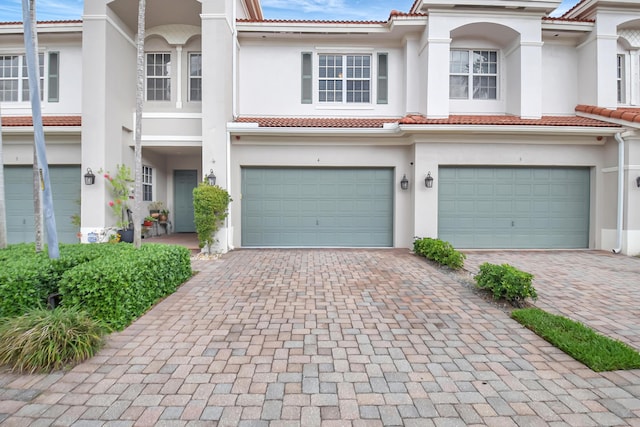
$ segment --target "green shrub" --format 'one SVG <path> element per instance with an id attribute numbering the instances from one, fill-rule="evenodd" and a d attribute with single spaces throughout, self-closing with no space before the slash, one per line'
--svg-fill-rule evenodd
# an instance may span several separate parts
<path id="1" fill-rule="evenodd" d="M 161 298 L 174 292 L 178 286 L 191 277 L 190 251 L 180 246 L 153 244 L 146 244 L 137 250 L 130 245 L 109 245 L 120 249 L 114 252 L 80 265 L 64 273 L 59 285 L 63 306 L 81 306 L 94 318 L 103 322 L 112 329 L 121 330 L 146 311 Z"/>
<path id="2" fill-rule="evenodd" d="M 217 186 L 212 186 L 205 182 L 201 182 L 193 191 L 194 217 L 196 230 L 201 248 L 207 247 L 211 252 L 211 247 L 215 241 L 215 235 L 224 220 L 228 214 L 228 205 L 232 201 L 227 191 Z"/>
<path id="3" fill-rule="evenodd" d="M 115 250 L 115 245 L 82 245 L 76 244 L 60 245 L 60 259 L 49 259 L 46 250 L 40 253 L 35 253 L 35 244 L 26 244 L 12 245 L 0 252 L 0 261 L 3 266 L 0 270 L 0 317 L 8 317 L 21 315 L 30 310 L 46 306 L 48 296 L 58 292 L 58 283 L 63 273 L 78 265 L 97 258 Z"/>
<path id="4" fill-rule="evenodd" d="M 85 313 L 75 308 L 58 308 L 54 310 L 39 309 L 31 311 L 21 316 L 5 319 L 0 324 L 0 364 L 10 366 L 14 371 L 31 373 L 50 371 L 79 363 L 93 356 L 102 347 L 105 329 Z"/>
<path id="5" fill-rule="evenodd" d="M 512 315 L 514 319 L 575 359 L 583 363 L 596 372 L 640 368 L 640 354 L 633 348 L 621 342 L 599 334 L 582 324 L 567 318 L 551 314 L 537 308 L 527 308 L 512 311 Z"/>
<path id="6" fill-rule="evenodd" d="M 478 288 L 487 290 L 491 292 L 495 300 L 504 298 L 514 304 L 519 305 L 527 298 L 537 299 L 537 293 L 535 289 L 532 285 L 533 275 L 522 271 L 508 264 L 497 265 L 488 263 L 485 263 L 480 266 L 480 273 L 474 277 Z"/>
<path id="7" fill-rule="evenodd" d="M 437 239 L 429 238 L 416 238 L 414 241 L 414 252 L 418 255 L 423 256 L 438 263 L 449 267 L 453 269 L 459 269 L 463 267 L 466 256 L 462 253 L 458 251 L 448 242 Z"/>

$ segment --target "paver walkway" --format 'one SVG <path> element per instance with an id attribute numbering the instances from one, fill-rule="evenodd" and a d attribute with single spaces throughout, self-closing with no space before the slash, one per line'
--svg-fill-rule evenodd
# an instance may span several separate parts
<path id="1" fill-rule="evenodd" d="M 633 258 L 602 251 L 479 251 L 466 253 L 465 268 L 476 274 L 480 264 L 487 262 L 498 264 L 508 263 L 534 275 L 534 285 L 539 294 L 536 306 L 556 314 L 560 314 L 582 322 L 604 334 L 640 349 L 640 258 Z"/>
<path id="2" fill-rule="evenodd" d="M 107 426 L 149 425 L 266 426 L 452 426 L 475 425 L 504 426 L 561 426 L 640 425 L 640 370 L 596 374 L 509 319 L 503 312 L 451 278 L 405 250 L 239 250 L 216 261 L 198 261 L 193 265 L 199 274 L 123 332 L 112 335 L 106 348 L 96 357 L 66 373 L 29 376 L 0 373 L 0 423 L 4 426 L 48 425 Z M 582 295 L 580 307 L 588 317 L 589 295 Z M 620 269 L 615 265 L 608 273 L 614 278 Z"/>

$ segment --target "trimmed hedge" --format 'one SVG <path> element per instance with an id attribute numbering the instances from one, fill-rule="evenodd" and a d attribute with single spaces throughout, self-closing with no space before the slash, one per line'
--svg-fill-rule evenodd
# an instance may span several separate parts
<path id="1" fill-rule="evenodd" d="M 78 266 L 64 273 L 59 285 L 63 306 L 80 306 L 93 318 L 103 322 L 109 327 L 116 330 L 122 330 L 151 307 L 159 299 L 172 293 L 191 276 L 190 251 L 184 247 L 155 244 L 146 244 L 136 251 L 131 245 L 113 245 L 123 249 L 117 253 L 108 254 Z"/>
<path id="2" fill-rule="evenodd" d="M 508 264 L 497 265 L 488 263 L 485 263 L 480 266 L 480 273 L 474 277 L 477 287 L 492 292 L 493 298 L 497 300 L 503 298 L 519 306 L 527 298 L 537 299 L 537 293 L 535 289 L 532 285 L 533 275 L 522 271 Z"/>
<path id="3" fill-rule="evenodd" d="M 414 253 L 418 255 L 423 256 L 438 263 L 449 267 L 453 269 L 459 269 L 463 267 L 466 256 L 462 253 L 456 250 L 450 243 L 439 239 L 427 238 L 416 238 L 414 241 Z"/>
<path id="4" fill-rule="evenodd" d="M 45 307 L 49 295 L 58 292 L 58 283 L 63 273 L 79 265 L 102 256 L 106 253 L 114 253 L 119 249 L 114 245 L 82 245 L 76 244 L 60 245 L 60 259 L 49 259 L 46 249 L 39 253 L 35 253 L 35 244 L 14 244 L 0 251 L 0 262 L 4 266 L 0 270 L 0 317 L 10 317 L 22 315 L 31 310 Z"/>

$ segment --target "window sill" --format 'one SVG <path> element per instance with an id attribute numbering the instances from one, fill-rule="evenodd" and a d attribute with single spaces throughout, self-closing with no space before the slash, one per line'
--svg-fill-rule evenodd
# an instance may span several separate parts
<path id="1" fill-rule="evenodd" d="M 364 110 L 374 110 L 375 106 L 371 104 L 359 105 L 332 104 L 315 104 L 316 110 L 347 110 L 351 111 Z"/>

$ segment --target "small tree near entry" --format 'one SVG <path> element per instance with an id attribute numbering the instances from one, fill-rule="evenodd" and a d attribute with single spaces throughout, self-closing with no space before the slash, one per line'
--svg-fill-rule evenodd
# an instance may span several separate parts
<path id="1" fill-rule="evenodd" d="M 228 215 L 228 205 L 232 201 L 227 191 L 217 186 L 212 186 L 205 182 L 201 182 L 193 191 L 194 215 L 196 231 L 198 235 L 199 245 L 204 252 L 211 253 L 213 245 L 215 242 L 215 235 Z"/>

